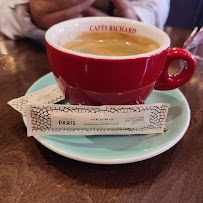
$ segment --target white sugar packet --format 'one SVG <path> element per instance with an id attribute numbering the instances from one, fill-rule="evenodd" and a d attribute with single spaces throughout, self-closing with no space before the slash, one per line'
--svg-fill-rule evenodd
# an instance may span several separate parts
<path id="1" fill-rule="evenodd" d="M 154 104 L 133 105 L 113 106 L 94 106 L 72 105 L 54 105 L 32 104 L 27 104 L 26 110 L 27 128 L 27 136 L 52 135 L 115 135 L 138 134 L 163 133 L 168 110 L 170 104 L 160 103 Z"/>
<path id="2" fill-rule="evenodd" d="M 30 94 L 14 99 L 8 102 L 9 105 L 13 108 L 19 112 L 24 116 L 26 115 L 26 104 L 36 103 L 43 104 L 51 104 L 56 103 L 65 99 L 64 95 L 62 93 L 57 84 L 53 84 L 53 85 L 47 87 Z"/>

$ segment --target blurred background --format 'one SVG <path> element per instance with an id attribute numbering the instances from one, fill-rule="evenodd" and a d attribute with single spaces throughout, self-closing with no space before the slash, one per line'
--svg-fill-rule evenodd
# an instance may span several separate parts
<path id="1" fill-rule="evenodd" d="M 169 15 L 166 25 L 184 29 L 190 29 L 190 30 L 197 26 L 199 27 L 199 28 L 203 26 L 203 0 L 171 0 L 171 6 Z"/>

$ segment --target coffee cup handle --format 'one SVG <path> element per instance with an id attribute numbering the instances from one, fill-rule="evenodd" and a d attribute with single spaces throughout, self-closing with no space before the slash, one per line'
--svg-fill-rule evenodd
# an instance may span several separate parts
<path id="1" fill-rule="evenodd" d="M 170 48 L 168 53 L 165 65 L 161 74 L 155 85 L 155 89 L 158 90 L 171 90 L 179 87 L 185 84 L 191 78 L 194 73 L 196 66 L 196 62 L 194 56 L 188 51 L 184 49 L 180 48 Z M 178 60 L 181 59 L 187 62 L 186 66 L 178 73 L 174 75 L 169 74 L 168 71 L 169 67 L 174 61 Z"/>

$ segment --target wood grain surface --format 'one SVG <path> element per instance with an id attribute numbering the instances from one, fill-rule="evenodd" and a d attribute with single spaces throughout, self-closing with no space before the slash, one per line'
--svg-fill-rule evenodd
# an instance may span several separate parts
<path id="1" fill-rule="evenodd" d="M 39 78 L 50 71 L 46 50 L 34 42 L 26 39 L 17 41 L 10 40 L 1 36 L 0 41 L 0 141 L 0 203 L 35 202 L 57 202 L 61 203 L 66 202 L 94 202 L 98 203 L 115 202 L 169 203 L 185 202 L 192 203 L 199 203 L 203 202 L 203 152 L 203 63 L 198 60 L 197 69 L 192 79 L 187 84 L 180 88 L 187 99 L 191 109 L 191 121 L 190 126 L 186 133 L 179 143 L 169 150 L 162 154 L 150 159 L 140 162 L 122 165 L 97 165 L 84 163 L 72 160 L 61 156 L 49 150 L 39 143 L 33 138 L 26 138 L 26 130 L 20 114 L 7 105 L 7 101 L 24 95 L 27 89 Z M 181 30 L 167 27 L 166 30 L 169 34 L 172 40 L 172 46 L 181 46 L 190 32 L 189 30 Z M 172 71 L 176 68 L 173 64 Z"/>

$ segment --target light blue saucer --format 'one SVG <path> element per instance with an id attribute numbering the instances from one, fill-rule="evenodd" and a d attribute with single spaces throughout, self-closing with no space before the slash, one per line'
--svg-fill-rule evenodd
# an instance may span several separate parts
<path id="1" fill-rule="evenodd" d="M 168 131 L 162 134 L 133 135 L 120 135 L 116 136 L 111 135 L 103 136 L 87 136 L 55 135 L 35 137 L 42 145 L 59 154 L 72 159 L 85 162 L 99 164 L 121 164 L 135 162 L 151 158 L 166 151 L 175 145 L 184 135 L 190 123 L 190 109 L 187 101 L 183 94 L 178 89 L 170 91 L 153 91 L 147 101 L 149 103 L 169 103 L 170 106 L 166 123 L 169 129 Z M 49 73 L 38 80 L 30 87 L 26 94 L 34 92 L 55 83 L 55 79 L 52 73 Z"/>

